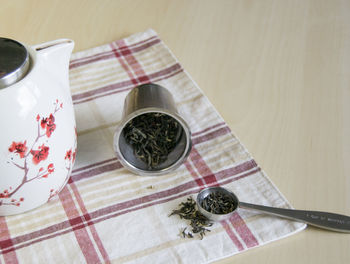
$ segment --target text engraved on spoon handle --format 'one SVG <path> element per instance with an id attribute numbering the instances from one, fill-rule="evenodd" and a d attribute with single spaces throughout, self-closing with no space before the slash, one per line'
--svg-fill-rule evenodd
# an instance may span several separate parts
<path id="1" fill-rule="evenodd" d="M 288 209 L 282 208 L 278 208 L 266 206 L 252 204 L 240 202 L 239 207 L 246 209 L 252 209 L 274 215 L 298 221 L 304 222 L 308 224 L 322 228 L 340 232 L 350 233 L 350 217 L 348 216 L 333 213 L 316 211 L 300 210 Z"/>

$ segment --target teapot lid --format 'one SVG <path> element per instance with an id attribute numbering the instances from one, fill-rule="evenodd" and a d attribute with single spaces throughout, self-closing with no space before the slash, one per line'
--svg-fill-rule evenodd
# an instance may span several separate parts
<path id="1" fill-rule="evenodd" d="M 7 87 L 15 83 L 23 78 L 26 74 L 29 68 L 30 61 L 28 52 L 26 48 L 20 43 L 14 40 L 6 38 L 0 38 L 0 89 Z"/>

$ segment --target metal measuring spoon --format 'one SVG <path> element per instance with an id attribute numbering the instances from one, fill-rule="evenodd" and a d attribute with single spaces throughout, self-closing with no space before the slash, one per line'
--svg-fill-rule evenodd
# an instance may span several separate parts
<path id="1" fill-rule="evenodd" d="M 309 224 L 321 228 L 339 232 L 350 233 L 350 217 L 343 215 L 325 212 L 304 210 L 300 210 L 280 208 L 258 205 L 248 203 L 240 202 L 236 195 L 232 192 L 222 187 L 209 187 L 199 192 L 196 200 L 199 211 L 210 220 L 215 221 L 220 221 L 225 220 L 231 217 L 238 207 L 245 209 L 251 209 L 263 212 L 269 214 Z M 223 197 L 225 197 L 226 203 L 231 203 L 230 210 L 228 213 L 220 214 L 210 212 L 211 208 L 205 209 L 202 207 L 209 207 L 206 199 L 211 193 L 219 194 Z"/>

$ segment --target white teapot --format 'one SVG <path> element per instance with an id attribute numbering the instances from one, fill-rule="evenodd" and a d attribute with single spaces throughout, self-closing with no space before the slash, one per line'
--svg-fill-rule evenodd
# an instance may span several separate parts
<path id="1" fill-rule="evenodd" d="M 62 190 L 70 176 L 76 155 L 77 138 L 74 111 L 69 86 L 69 59 L 74 46 L 74 41 L 66 39 L 61 39 L 30 47 L 10 39 L 0 38 L 0 114 L 1 126 L 0 149 L 0 216 L 22 213 L 37 207 L 49 201 Z"/>

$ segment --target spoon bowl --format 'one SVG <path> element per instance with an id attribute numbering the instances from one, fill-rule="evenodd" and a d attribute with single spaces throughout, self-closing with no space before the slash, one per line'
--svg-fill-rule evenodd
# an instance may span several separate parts
<path id="1" fill-rule="evenodd" d="M 217 222 L 217 221 L 221 221 L 229 219 L 234 213 L 238 207 L 239 201 L 236 195 L 232 192 L 224 188 L 220 187 L 210 187 L 200 191 L 198 195 L 196 200 L 198 208 L 199 211 L 210 220 Z M 233 210 L 230 212 L 225 214 L 221 214 L 215 213 L 209 211 L 204 208 L 203 203 L 206 199 L 208 199 L 209 195 L 216 193 L 214 194 L 220 194 L 226 197 L 233 205 Z"/>

